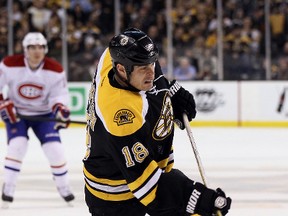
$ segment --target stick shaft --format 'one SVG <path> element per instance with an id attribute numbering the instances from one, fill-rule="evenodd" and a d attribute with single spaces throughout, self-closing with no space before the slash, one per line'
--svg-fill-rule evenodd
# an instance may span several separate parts
<path id="1" fill-rule="evenodd" d="M 204 170 L 199 153 L 197 149 L 196 143 L 193 136 L 190 125 L 188 118 L 186 114 L 183 114 L 183 118 L 186 131 L 190 141 L 196 160 L 198 167 L 199 173 L 200 171 L 201 178 L 205 186 L 207 186 L 206 176 L 205 175 Z"/>
<path id="2" fill-rule="evenodd" d="M 60 119 L 52 118 L 43 117 L 39 116 L 29 116 L 18 114 L 17 115 L 18 117 L 22 119 L 33 121 L 51 122 L 59 122 L 66 123 L 66 122 Z M 86 125 L 87 123 L 83 121 L 69 120 L 71 121 L 67 121 L 70 123 Z"/>
<path id="3" fill-rule="evenodd" d="M 186 114 L 184 112 L 183 117 L 183 119 L 186 131 L 188 136 L 194 153 L 198 167 L 203 183 L 207 188 L 207 180 L 205 175 L 204 170 L 199 153 L 197 149 L 196 143 L 194 139 L 193 135 L 188 118 Z M 217 209 L 216 214 L 218 216 L 222 216 L 222 214 L 219 209 L 218 211 Z"/>

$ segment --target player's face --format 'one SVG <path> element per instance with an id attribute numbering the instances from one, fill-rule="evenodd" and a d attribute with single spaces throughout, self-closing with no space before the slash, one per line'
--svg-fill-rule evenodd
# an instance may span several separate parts
<path id="1" fill-rule="evenodd" d="M 28 61 L 31 66 L 34 66 L 39 65 L 44 58 L 45 56 L 45 46 L 41 45 L 31 45 L 27 47 L 27 53 Z"/>
<path id="2" fill-rule="evenodd" d="M 151 89 L 153 87 L 153 83 L 155 76 L 155 63 L 152 63 L 147 65 L 141 66 L 134 66 L 133 69 L 134 69 L 132 73 L 130 75 L 130 84 L 134 87 L 138 89 L 143 91 L 147 91 Z"/>

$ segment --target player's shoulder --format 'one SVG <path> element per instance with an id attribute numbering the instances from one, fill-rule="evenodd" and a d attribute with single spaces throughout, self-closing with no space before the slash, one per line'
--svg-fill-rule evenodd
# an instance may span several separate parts
<path id="1" fill-rule="evenodd" d="M 3 60 L 3 64 L 8 67 L 21 67 L 25 66 L 24 59 L 24 55 L 22 54 L 16 54 L 18 55 L 13 55 L 5 57 Z"/>
<path id="2" fill-rule="evenodd" d="M 112 134 L 116 136 L 126 136 L 130 135 L 134 133 L 142 127 L 145 121 L 145 117 L 147 110 L 147 105 L 145 102 L 145 97 L 141 96 L 141 94 L 134 92 L 130 92 L 126 90 L 119 90 L 119 92 L 115 92 L 109 95 L 109 100 L 107 100 L 107 97 L 103 97 L 99 98 L 98 102 L 99 110 L 107 128 L 106 129 Z"/>
<path id="3" fill-rule="evenodd" d="M 64 71 L 62 65 L 58 62 L 55 60 L 51 58 L 46 56 L 44 59 L 44 63 L 43 68 L 45 70 L 47 70 L 58 73 L 62 73 Z"/>

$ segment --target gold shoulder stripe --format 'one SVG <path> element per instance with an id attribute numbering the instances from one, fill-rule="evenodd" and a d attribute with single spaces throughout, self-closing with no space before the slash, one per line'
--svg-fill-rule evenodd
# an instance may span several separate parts
<path id="1" fill-rule="evenodd" d="M 131 134 L 135 132 L 141 128 L 144 123 L 143 111 L 144 107 L 144 100 L 147 100 L 142 95 L 136 92 L 130 92 L 126 90 L 115 88 L 110 85 L 108 78 L 103 82 L 103 86 L 99 88 L 99 95 L 102 95 L 98 99 L 98 106 L 99 106 L 103 122 L 107 131 L 116 136 L 126 136 Z"/>
<path id="2" fill-rule="evenodd" d="M 116 136 L 124 136 L 129 135 L 135 132 L 141 128 L 144 123 L 144 116 L 148 110 L 147 106 L 146 95 L 138 92 L 134 92 L 121 89 L 111 86 L 108 75 L 112 68 L 112 62 L 110 53 L 108 48 L 101 58 L 98 67 L 98 73 L 96 77 L 96 83 L 97 85 L 95 103 L 96 109 L 96 113 L 103 123 L 107 131 Z"/>
<path id="3" fill-rule="evenodd" d="M 112 61 L 110 53 L 108 48 L 107 47 L 106 52 L 103 60 L 103 64 L 100 66 L 102 66 L 101 69 L 101 77 L 106 76 L 108 73 L 112 68 Z"/>

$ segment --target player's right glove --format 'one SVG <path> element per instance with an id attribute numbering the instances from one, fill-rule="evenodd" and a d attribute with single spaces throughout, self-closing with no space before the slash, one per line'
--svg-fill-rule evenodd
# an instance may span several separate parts
<path id="1" fill-rule="evenodd" d="M 175 123 L 179 126 L 179 128 L 183 130 L 185 127 L 183 119 L 183 113 L 186 113 L 189 121 L 191 121 L 196 115 L 196 108 L 195 101 L 193 96 L 190 92 L 186 90 L 175 80 L 174 80 L 170 83 L 169 94 L 171 98 L 174 115 L 175 119 Z"/>
<path id="2" fill-rule="evenodd" d="M 52 111 L 57 119 L 61 120 L 63 122 L 59 122 L 55 123 L 54 129 L 57 130 L 61 129 L 62 128 L 66 128 L 68 127 L 70 122 L 69 123 L 70 117 L 70 110 L 64 105 L 60 103 L 57 103 L 53 106 Z"/>
<path id="3" fill-rule="evenodd" d="M 13 124 L 19 121 L 19 118 L 17 118 L 17 115 L 15 107 L 13 101 L 9 100 L 10 99 L 5 100 L 4 101 L 2 96 L 0 102 L 0 112 L 1 118 L 2 118 L 4 122 Z"/>
<path id="4" fill-rule="evenodd" d="M 187 205 L 186 209 L 187 215 L 198 214 L 202 216 L 214 216 L 218 210 L 222 213 L 223 216 L 227 214 L 231 206 L 232 201 L 230 197 L 226 197 L 225 193 L 219 188 L 216 189 L 216 191 L 208 188 L 203 185 L 204 184 L 199 183 L 195 183 L 195 187 L 192 192 Z"/>

